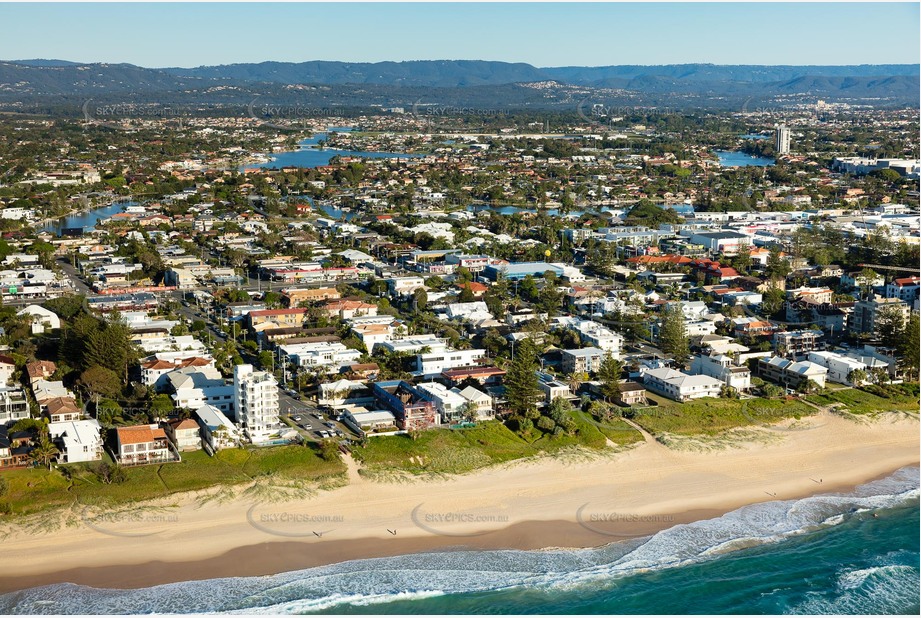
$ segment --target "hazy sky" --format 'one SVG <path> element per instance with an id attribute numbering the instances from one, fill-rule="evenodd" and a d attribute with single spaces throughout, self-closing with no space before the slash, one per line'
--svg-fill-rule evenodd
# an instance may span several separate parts
<path id="1" fill-rule="evenodd" d="M 86 62 L 124 62 L 150 67 L 226 64 L 235 62 L 333 60 L 357 62 L 432 59 L 476 59 L 524 62 L 539 66 L 696 63 L 735 64 L 842 64 L 919 63 L 919 3 L 785 3 L 623 3 L 387 4 L 264 4 L 260 3 L 140 4 L 0 4 L 0 21 L 4 26 L 0 49 L 1 59 L 52 58 Z"/>

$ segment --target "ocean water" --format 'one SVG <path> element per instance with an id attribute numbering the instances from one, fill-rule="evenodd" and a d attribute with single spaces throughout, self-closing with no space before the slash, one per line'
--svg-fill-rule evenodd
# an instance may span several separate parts
<path id="1" fill-rule="evenodd" d="M 172 584 L 137 590 L 103 590 L 69 584 L 42 587 L 0 596 L 0 613 L 57 614 L 94 613 L 355 613 L 432 614 L 466 613 L 511 614 L 547 613 L 568 614 L 919 614 L 919 470 L 914 466 L 860 487 L 854 492 L 751 505 L 717 518 L 673 527 L 650 537 L 588 550 L 432 552 L 401 557 L 357 561 L 264 577 L 231 578 Z"/>

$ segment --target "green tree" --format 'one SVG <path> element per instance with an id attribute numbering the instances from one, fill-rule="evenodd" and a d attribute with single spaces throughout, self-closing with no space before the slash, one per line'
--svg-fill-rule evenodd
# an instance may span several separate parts
<path id="1" fill-rule="evenodd" d="M 514 414 L 524 417 L 537 417 L 537 404 L 541 395 L 538 378 L 536 372 L 538 368 L 537 351 L 530 339 L 525 339 L 516 347 L 514 360 L 510 364 L 505 379 L 506 393 L 509 405 Z"/>
<path id="2" fill-rule="evenodd" d="M 901 340 L 897 349 L 903 365 L 907 369 L 909 380 L 913 377 L 917 380 L 919 373 L 919 355 L 921 355 L 921 339 L 919 339 L 919 324 L 921 324 L 918 314 L 912 313 L 906 326 L 904 335 Z"/>
<path id="3" fill-rule="evenodd" d="M 659 346 L 665 354 L 670 355 L 679 365 L 684 366 L 690 358 L 689 342 L 684 315 L 679 305 L 664 308 L 662 315 L 659 330 Z"/>
<path id="4" fill-rule="evenodd" d="M 59 451 L 52 441 L 46 428 L 40 432 L 37 442 L 30 452 L 30 456 L 34 462 L 39 463 L 45 466 L 50 470 L 52 461 L 59 455 Z"/>
<path id="5" fill-rule="evenodd" d="M 783 280 L 789 275 L 792 269 L 789 263 L 781 254 L 781 250 L 777 247 L 772 247 L 767 258 L 766 271 L 767 276 L 773 280 Z"/>
<path id="6" fill-rule="evenodd" d="M 903 314 L 896 307 L 886 306 L 881 309 L 878 314 L 875 325 L 877 335 L 884 346 L 893 348 L 897 348 L 905 335 L 905 322 Z"/>
<path id="7" fill-rule="evenodd" d="M 621 388 L 620 377 L 623 371 L 623 363 L 608 353 L 603 359 L 597 373 L 597 377 L 601 383 L 601 391 L 605 401 L 610 402 L 616 398 L 621 393 Z"/>
<path id="8" fill-rule="evenodd" d="M 269 371 L 273 369 L 274 365 L 274 356 L 272 352 L 266 350 L 258 353 L 258 360 L 260 367 L 264 370 Z"/>
<path id="9" fill-rule="evenodd" d="M 99 396 L 113 398 L 118 396 L 121 392 L 123 383 L 121 378 L 113 371 L 105 367 L 95 365 L 84 371 L 80 376 L 79 382 L 87 391 L 90 397 Z"/>

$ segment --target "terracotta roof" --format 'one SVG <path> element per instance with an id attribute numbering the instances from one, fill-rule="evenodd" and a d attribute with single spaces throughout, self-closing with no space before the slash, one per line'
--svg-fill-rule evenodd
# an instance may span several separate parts
<path id="1" fill-rule="evenodd" d="M 121 427 L 117 428 L 118 440 L 120 444 L 131 444 L 148 443 L 153 442 L 155 438 L 165 438 L 165 434 L 163 430 L 159 428 L 152 428 L 147 425 L 141 425 L 139 426 Z"/>
<path id="2" fill-rule="evenodd" d="M 894 284 L 901 286 L 918 285 L 921 278 L 917 277 L 910 277 L 906 278 L 898 278 L 894 280 Z"/>
<path id="3" fill-rule="evenodd" d="M 307 313 L 307 309 L 303 308 L 290 308 L 288 309 L 273 309 L 257 310 L 249 312 L 248 316 L 267 316 L 290 315 L 302 315 Z"/>
<path id="4" fill-rule="evenodd" d="M 53 374 L 57 368 L 54 362 L 48 361 L 37 361 L 26 364 L 26 371 L 30 378 L 38 378 Z"/>
<path id="5" fill-rule="evenodd" d="M 65 413 L 79 412 L 80 409 L 72 398 L 68 397 L 57 397 L 47 401 L 45 405 L 50 415 Z"/>
<path id="6" fill-rule="evenodd" d="M 197 429 L 199 428 L 198 423 L 190 419 L 184 419 L 180 420 L 178 419 L 169 422 L 169 425 L 175 430 L 182 430 Z"/>
<path id="7" fill-rule="evenodd" d="M 0 364 L 2 364 L 15 365 L 15 361 L 12 357 L 5 355 L 0 355 Z"/>
<path id="8" fill-rule="evenodd" d="M 488 286 L 477 282 L 465 282 L 467 283 L 458 284 L 457 287 L 463 289 L 468 289 L 474 293 L 484 292 L 488 290 Z"/>

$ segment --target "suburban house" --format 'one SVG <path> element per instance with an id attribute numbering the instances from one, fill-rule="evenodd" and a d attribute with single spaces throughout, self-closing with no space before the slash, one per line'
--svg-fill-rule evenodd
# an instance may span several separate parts
<path id="1" fill-rule="evenodd" d="M 669 368 L 659 368 L 646 371 L 643 378 L 646 388 L 676 401 L 682 402 L 703 397 L 718 397 L 724 383 L 711 377 L 703 375 L 691 375 Z"/>
<path id="2" fill-rule="evenodd" d="M 36 361 L 26 364 L 26 372 L 29 378 L 30 384 L 34 386 L 35 382 L 39 380 L 46 380 L 54 374 L 57 368 L 54 362 L 48 361 Z"/>
<path id="3" fill-rule="evenodd" d="M 366 383 L 347 379 L 342 379 L 334 382 L 320 384 L 317 399 L 319 405 L 335 407 L 349 405 L 365 405 L 374 403 L 374 397 Z"/>
<path id="4" fill-rule="evenodd" d="M 186 451 L 199 450 L 201 447 L 201 442 L 200 429 L 198 423 L 190 419 L 178 419 L 167 422 L 163 426 L 164 430 L 169 438 L 179 451 Z"/>
<path id="5" fill-rule="evenodd" d="M 834 382 L 851 386 L 859 386 L 863 384 L 865 380 L 856 381 L 851 378 L 851 372 L 856 371 L 867 372 L 867 365 L 859 360 L 848 356 L 829 351 L 813 351 L 808 354 L 808 360 L 827 369 L 827 380 Z"/>
<path id="6" fill-rule="evenodd" d="M 82 410 L 71 397 L 56 397 L 42 403 L 43 415 L 50 419 L 50 423 L 60 423 L 70 421 L 76 421 L 81 419 L 83 415 Z"/>
<path id="7" fill-rule="evenodd" d="M 116 430 L 117 460 L 124 465 L 138 465 L 170 462 L 179 460 L 178 454 L 174 452 L 174 447 L 170 442 L 164 430 L 155 424 L 117 427 Z"/>
<path id="8" fill-rule="evenodd" d="M 747 366 L 739 364 L 733 357 L 723 354 L 714 353 L 706 356 L 701 355 L 695 356 L 691 363 L 690 372 L 694 375 L 705 375 L 719 380 L 728 386 L 740 391 L 748 390 L 751 385 L 751 372 Z"/>
<path id="9" fill-rule="evenodd" d="M 462 389 L 453 388 L 452 391 L 457 393 L 466 400 L 476 416 L 476 420 L 488 420 L 495 417 L 493 406 L 494 404 L 492 396 L 471 386 L 468 386 Z"/>
<path id="10" fill-rule="evenodd" d="M 0 354 L 0 385 L 8 384 L 11 381 L 16 369 L 16 364 L 14 359 L 7 355 Z"/>
<path id="11" fill-rule="evenodd" d="M 58 463 L 71 463 L 97 461 L 101 459 L 103 454 L 103 442 L 100 424 L 94 419 L 86 419 L 61 422 L 53 422 L 48 425 L 49 436 L 59 450 Z"/>
<path id="12" fill-rule="evenodd" d="M 757 373 L 763 378 L 786 387 L 794 389 L 798 387 L 807 380 L 811 380 L 819 386 L 824 388 L 826 380 L 827 369 L 810 361 L 799 361 L 795 362 L 789 359 L 775 356 L 764 358 L 759 358 L 757 362 Z"/>
<path id="13" fill-rule="evenodd" d="M 31 328 L 32 334 L 40 334 L 47 331 L 61 328 L 61 324 L 59 316 L 54 312 L 39 305 L 29 305 L 17 312 L 18 316 L 28 316 L 31 320 Z"/>
<path id="14" fill-rule="evenodd" d="M 620 391 L 615 398 L 616 403 L 627 406 L 640 405 L 647 405 L 646 393 L 646 389 L 640 384 L 629 380 L 620 382 Z"/>
<path id="15" fill-rule="evenodd" d="M 207 404 L 202 406 L 195 411 L 202 440 L 214 451 L 226 448 L 236 447 L 242 441 L 242 436 L 234 424 L 216 407 Z"/>
<path id="16" fill-rule="evenodd" d="M 545 402 L 549 405 L 554 399 L 559 398 L 569 399 L 572 394 L 570 388 L 567 384 L 560 381 L 550 374 L 538 371 L 537 373 L 538 379 L 538 385 L 545 398 Z"/>
<path id="17" fill-rule="evenodd" d="M 416 389 L 421 393 L 423 398 L 434 403 L 436 409 L 440 415 L 440 423 L 445 424 L 456 423 L 466 420 L 465 414 L 466 410 L 467 400 L 456 392 L 450 390 L 442 384 L 435 382 L 429 382 L 416 385 Z"/>
<path id="18" fill-rule="evenodd" d="M 384 408 L 392 412 L 396 418 L 397 426 L 405 430 L 417 430 L 428 429 L 436 424 L 436 411 L 434 403 L 426 398 L 413 386 L 405 381 L 394 380 L 374 383 L 372 389 L 376 399 Z"/>

